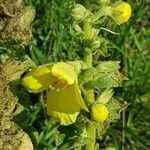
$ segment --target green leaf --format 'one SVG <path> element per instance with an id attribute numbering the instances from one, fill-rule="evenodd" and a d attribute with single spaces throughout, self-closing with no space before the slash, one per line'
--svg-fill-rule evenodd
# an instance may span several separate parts
<path id="1" fill-rule="evenodd" d="M 98 74 L 98 78 L 94 80 L 92 80 L 84 84 L 84 87 L 87 89 L 95 89 L 93 88 L 101 89 L 105 89 L 106 87 L 106 89 L 120 86 L 122 81 L 122 74 L 121 74 L 118 72 L 108 72 L 110 73 L 106 72 L 102 72 Z"/>
<path id="2" fill-rule="evenodd" d="M 78 78 L 79 84 L 83 84 L 93 79 L 93 76 L 95 72 L 95 70 L 92 66 L 91 68 L 88 68 L 84 70 L 81 70 L 81 73 L 80 73 Z"/>
<path id="3" fill-rule="evenodd" d="M 97 123 L 96 126 L 97 130 L 98 134 L 97 132 L 99 138 L 101 138 L 104 133 L 106 132 L 108 125 L 107 127 L 107 123 Z"/>
<path id="4" fill-rule="evenodd" d="M 104 72 L 111 72 L 118 71 L 119 67 L 120 69 L 119 63 L 121 62 L 117 61 L 102 61 L 104 62 L 99 62 L 99 63 L 96 67 L 95 69 L 97 70 L 97 73 Z"/>
<path id="5" fill-rule="evenodd" d="M 98 51 L 100 54 L 101 55 L 104 57 L 106 56 L 108 50 L 107 49 L 107 44 L 105 40 L 104 39 L 103 40 L 101 36 L 102 43 L 101 41 L 100 49 L 99 47 Z"/>
<path id="6" fill-rule="evenodd" d="M 99 64 L 94 68 L 89 68 L 82 71 L 79 77 L 79 83 L 84 85 L 84 88 L 87 89 L 96 89 L 94 88 L 101 89 L 105 89 L 117 87 L 121 85 L 122 81 L 126 79 L 126 77 L 121 74 L 118 69 L 120 68 L 119 63 L 119 61 L 105 61 L 103 62 L 99 62 Z"/>
<path id="7" fill-rule="evenodd" d="M 109 113 L 108 123 L 109 122 L 111 122 L 112 121 L 120 118 L 120 112 L 125 109 L 126 109 L 127 105 L 128 104 L 122 104 L 117 101 L 118 100 L 112 99 L 111 99 L 109 103 L 108 102 L 107 106 Z"/>
<path id="8" fill-rule="evenodd" d="M 97 103 L 101 103 L 105 104 L 112 98 L 113 94 L 113 89 L 106 89 L 98 98 L 96 101 Z"/>

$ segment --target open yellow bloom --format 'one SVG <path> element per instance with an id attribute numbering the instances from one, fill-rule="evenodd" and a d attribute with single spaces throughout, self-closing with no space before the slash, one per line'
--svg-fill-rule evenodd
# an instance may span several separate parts
<path id="1" fill-rule="evenodd" d="M 75 64 L 60 62 L 59 63 L 43 65 L 36 68 L 32 70 L 22 79 L 22 83 L 26 88 L 29 92 L 37 93 L 42 91 L 46 89 L 48 89 L 47 102 L 47 113 L 55 118 L 60 124 L 64 125 L 68 125 L 74 123 L 81 109 L 83 109 L 87 110 L 87 108 L 83 100 L 78 86 L 77 79 L 77 70 L 74 65 Z"/>
<path id="2" fill-rule="evenodd" d="M 98 104 L 100 103 L 96 104 L 92 107 L 91 112 L 91 119 L 97 122 L 104 122 L 108 117 L 108 110 L 106 106 L 103 104 Z"/>
<path id="3" fill-rule="evenodd" d="M 131 10 L 132 12 L 131 7 L 128 3 L 124 2 L 120 2 L 122 3 L 118 3 L 120 4 L 116 6 L 113 8 L 113 17 L 115 21 L 119 24 L 120 24 L 124 23 L 128 21 L 131 15 Z"/>

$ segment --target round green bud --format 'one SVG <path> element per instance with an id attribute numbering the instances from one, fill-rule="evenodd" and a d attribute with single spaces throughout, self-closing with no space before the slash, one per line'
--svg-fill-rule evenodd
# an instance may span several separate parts
<path id="1" fill-rule="evenodd" d="M 100 47 L 100 43 L 101 43 L 99 38 L 97 37 L 93 39 L 91 47 L 93 48 L 91 49 L 98 49 Z"/>
<path id="2" fill-rule="evenodd" d="M 71 16 L 77 21 L 82 19 L 86 16 L 87 12 L 86 8 L 82 5 L 80 4 L 76 4 L 74 8 L 72 9 Z"/>

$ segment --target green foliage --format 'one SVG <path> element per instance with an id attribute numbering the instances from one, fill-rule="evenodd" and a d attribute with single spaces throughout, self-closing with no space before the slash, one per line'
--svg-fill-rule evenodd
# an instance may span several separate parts
<path id="1" fill-rule="evenodd" d="M 107 120 L 113 121 L 120 118 L 120 112 L 128 106 L 124 104 L 124 105 L 120 103 L 116 100 L 112 98 L 108 103 L 107 105 L 109 112 L 109 119 Z"/>
<path id="2" fill-rule="evenodd" d="M 120 85 L 120 81 L 117 80 L 121 77 L 113 72 L 111 74 L 107 73 L 103 73 L 99 74 L 99 78 L 92 81 L 90 81 L 84 84 L 85 88 L 88 89 L 95 89 L 93 88 L 99 89 L 103 89 L 107 88 L 118 87 Z"/>
<path id="3" fill-rule="evenodd" d="M 107 140 L 104 137 L 105 144 L 101 146 L 105 148 L 107 144 L 115 145 L 116 149 L 120 149 L 123 148 L 128 150 L 135 149 L 141 149 L 148 150 L 150 146 L 147 141 L 149 138 L 148 129 L 149 131 L 149 126 L 148 117 L 147 113 L 149 113 L 149 109 L 145 105 L 149 106 L 149 98 L 145 95 L 149 95 L 149 79 L 150 65 L 149 61 L 150 57 L 149 52 L 149 37 L 150 37 L 148 16 L 149 9 L 148 4 L 149 6 L 149 1 L 143 1 L 139 0 L 135 2 L 131 2 L 133 9 L 132 20 L 131 18 L 130 22 L 121 27 L 116 27 L 109 23 L 107 28 L 121 34 L 111 36 L 109 43 L 109 48 L 110 58 L 114 60 L 115 59 L 122 60 L 121 66 L 123 71 L 129 80 L 125 82 L 121 88 L 117 89 L 115 95 L 121 100 L 127 101 L 129 104 L 128 108 L 122 114 L 122 118 L 119 122 L 115 124 L 109 129 L 108 133 L 111 140 Z M 144 98 L 146 102 L 142 101 L 142 96 Z M 110 37 L 110 34 L 105 35 Z"/>
<path id="4" fill-rule="evenodd" d="M 149 38 L 150 36 L 148 16 L 149 18 L 149 1 L 135 0 L 137 1 L 130 1 L 133 9 L 133 13 L 130 22 L 118 27 L 112 22 L 105 18 L 95 23 L 94 27 L 100 29 L 100 34 L 102 35 L 100 48 L 96 50 L 93 57 L 94 59 L 94 67 L 88 68 L 84 66 L 79 76 L 79 82 L 82 89 L 96 89 L 95 95 L 97 102 L 105 103 L 110 111 L 108 122 L 103 124 L 97 124 L 95 125 L 98 131 L 97 139 L 101 149 L 109 150 L 118 149 L 136 150 L 137 149 L 149 150 L 150 147 L 149 142 L 150 135 L 149 116 L 149 74 L 150 70 L 149 59 Z M 63 1 L 55 0 L 25 0 L 26 5 L 32 5 L 36 10 L 36 16 L 33 23 L 33 38 L 29 45 L 25 47 L 11 43 L 0 45 L 0 62 L 4 63 L 9 57 L 18 57 L 21 61 L 26 53 L 36 64 L 44 64 L 51 61 L 68 60 L 73 60 L 81 58 L 84 54 L 83 47 L 78 43 L 82 42 L 77 39 L 77 35 L 73 35 L 70 32 L 71 13 L 70 9 L 75 0 L 61 0 Z M 14 114 L 15 115 L 14 120 L 20 127 L 12 131 L 17 131 L 22 127 L 24 131 L 28 133 L 36 149 L 40 150 L 63 149 L 83 149 L 87 141 L 86 132 L 80 128 L 82 124 L 84 130 L 84 126 L 89 120 L 88 113 L 84 114 L 85 119 L 80 115 L 77 121 L 79 124 L 67 127 L 59 127 L 52 118 L 47 118 L 45 111 L 45 96 L 42 100 L 40 95 L 28 94 L 18 81 L 11 83 L 10 87 L 14 95 L 18 97 L 18 104 L 16 106 Z M 129 104 L 128 108 L 119 115 L 120 110 L 124 109 L 127 105 L 122 105 L 115 100 L 119 98 L 120 102 L 127 101 Z M 4 13 L 10 18 L 14 18 L 9 13 L 9 9 L 0 8 L 0 14 Z M 10 77 L 6 80 L 13 80 L 22 74 L 22 70 L 20 70 L 19 75 L 8 71 L 8 75 L 15 74 L 15 78 Z M 127 79 L 117 71 L 122 71 L 129 80 L 125 81 L 122 87 L 119 87 L 122 80 Z M 122 116 L 119 122 L 114 123 L 109 126 L 109 123 L 117 119 Z M 11 120 L 7 118 L 9 121 L 2 126 L 13 125 Z M 31 17 L 27 23 L 27 29 L 30 28 Z M 5 101 L 2 102 L 2 106 L 0 101 L 0 113 L 2 109 Z M 0 76 L 0 88 L 2 87 L 1 82 L 4 78 Z M 0 25 L 2 29 L 4 21 L 1 20 Z M 97 4 L 95 4 L 91 7 L 98 9 Z M 103 26 L 98 25 L 99 22 L 103 22 Z M 1 94 L 5 88 L 0 89 Z M 4 128 L 1 127 L 0 133 L 1 132 Z M 1 135 L 0 137 L 0 147 L 1 145 Z M 114 92 L 114 98 L 111 97 Z M 114 32 L 118 34 L 110 34 Z M 106 47 L 106 43 L 108 43 L 108 47 Z M 20 136 L 25 132 L 21 132 Z M 14 34 L 9 37 L 15 36 Z M 116 88 L 112 91 L 115 86 Z M 20 64 L 18 65 L 20 69 Z"/>
<path id="5" fill-rule="evenodd" d="M 97 73 L 102 72 L 113 72 L 118 70 L 119 69 L 120 69 L 119 63 L 121 62 L 118 61 L 102 61 L 104 62 L 99 62 L 97 66 L 96 65 Z"/>
<path id="6" fill-rule="evenodd" d="M 93 76 L 95 70 L 92 66 L 91 68 L 88 68 L 80 71 L 82 72 L 80 73 L 78 79 L 79 77 L 78 81 L 79 79 L 79 84 L 83 84 L 89 81 L 90 81 Z"/>
<path id="7" fill-rule="evenodd" d="M 95 89 L 93 88 L 100 89 L 111 88 L 120 86 L 122 81 L 126 79 L 121 73 L 120 74 L 118 70 L 119 68 L 119 62 L 115 61 L 109 61 L 107 62 L 103 61 L 105 62 L 101 62 L 94 68 L 88 69 L 83 71 L 81 74 L 80 80 L 82 81 L 82 85 L 84 82 L 84 87 L 87 89 Z M 85 78 L 83 77 L 86 76 Z"/>
<path id="8" fill-rule="evenodd" d="M 26 0 L 26 3 L 32 5 L 36 8 L 36 12 L 37 12 L 36 18 L 33 23 L 33 37 L 34 35 L 33 41 L 32 41 L 27 49 L 28 53 L 37 65 L 38 64 L 44 64 L 52 61 L 67 60 L 73 60 L 78 57 L 78 50 L 80 50 L 80 47 L 78 46 L 76 37 L 73 37 L 70 32 L 70 23 L 71 19 L 70 12 L 70 8 L 74 0 L 65 0 L 61 1 L 57 0 L 53 0 L 49 1 L 50 0 L 45 0 L 44 2 L 40 0 L 35 0 L 29 1 L 31 0 Z"/>
<path id="9" fill-rule="evenodd" d="M 113 89 L 107 89 L 97 98 L 96 102 L 105 104 L 112 98 L 113 94 Z"/>

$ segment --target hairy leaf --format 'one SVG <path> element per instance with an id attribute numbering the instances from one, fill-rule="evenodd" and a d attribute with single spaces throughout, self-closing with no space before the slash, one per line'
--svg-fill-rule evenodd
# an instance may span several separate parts
<path id="1" fill-rule="evenodd" d="M 97 103 L 101 103 L 106 104 L 111 98 L 113 94 L 113 89 L 106 89 L 98 98 L 96 101 Z"/>

